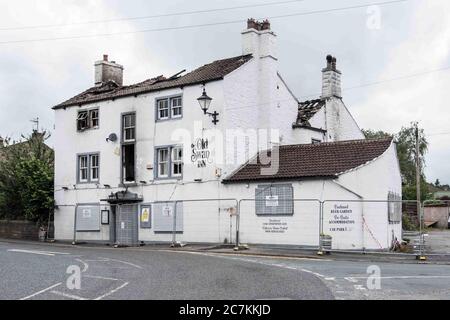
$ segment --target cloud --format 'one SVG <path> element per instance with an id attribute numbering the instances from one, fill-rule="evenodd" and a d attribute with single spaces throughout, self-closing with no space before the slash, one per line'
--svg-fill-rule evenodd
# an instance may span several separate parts
<path id="1" fill-rule="evenodd" d="M 149 77 L 152 72 L 159 72 L 159 60 L 151 54 L 148 43 L 141 41 L 139 35 L 130 35 L 119 38 L 113 37 L 93 38 L 78 40 L 47 41 L 0 45 L 0 116 L 0 135 L 18 137 L 21 132 L 30 132 L 31 126 L 30 119 L 39 116 L 43 127 L 51 130 L 53 126 L 53 112 L 49 109 L 54 105 L 63 101 L 93 85 L 94 61 L 101 59 L 103 53 L 108 53 L 112 59 L 125 65 L 126 70 L 124 76 L 126 82 L 137 82 Z M 51 24 L 61 24 L 118 17 L 117 12 L 105 1 L 83 1 L 17 0 L 13 4 L 6 6 L 6 10 L 0 12 L 1 27 L 12 26 L 29 26 Z M 134 26 L 126 21 L 121 23 L 78 25 L 55 28 L 36 28 L 20 30 L 0 30 L 0 41 L 7 41 L 49 38 L 135 30 Z M 136 61 L 153 61 L 151 67 L 145 64 L 138 68 L 126 68 Z"/>
<path id="2" fill-rule="evenodd" d="M 442 182 L 450 182 L 450 170 L 446 159 L 450 158 L 450 150 L 448 146 L 450 135 L 433 136 L 432 133 L 448 131 L 448 120 L 450 112 L 448 105 L 448 88 L 450 88 L 450 69 L 395 81 L 390 81 L 374 87 L 367 92 L 366 100 L 354 108 L 354 112 L 362 127 L 384 130 L 390 132 L 396 132 L 413 121 L 419 121 L 425 132 L 430 134 L 429 140 L 430 144 L 426 170 L 429 180 L 440 178 Z M 414 7 L 414 14 L 410 22 L 410 30 L 407 39 L 401 42 L 388 52 L 388 60 L 378 77 L 379 81 L 446 67 L 450 67 L 450 21 L 449 17 L 450 7 L 450 1 L 421 1 L 411 3 Z"/>

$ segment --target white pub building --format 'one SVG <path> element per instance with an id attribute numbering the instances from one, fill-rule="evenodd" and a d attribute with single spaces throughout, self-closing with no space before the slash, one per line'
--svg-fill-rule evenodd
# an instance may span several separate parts
<path id="1" fill-rule="evenodd" d="M 168 77 L 160 76 L 132 85 L 123 85 L 123 66 L 105 57 L 95 63 L 95 82 L 92 87 L 55 107 L 55 239 L 60 240 L 94 241 L 120 245 L 138 245 L 142 243 L 171 242 L 175 233 L 177 241 L 188 243 L 235 242 L 238 234 L 240 243 L 276 245 L 319 246 L 319 235 L 331 237 L 333 248 L 387 250 L 395 238 L 401 239 L 401 211 L 398 205 L 388 205 L 387 200 L 401 199 L 401 180 L 395 144 L 391 139 L 367 141 L 341 98 L 341 73 L 336 67 L 336 58 L 328 56 L 323 71 L 322 95 L 314 100 L 299 102 L 279 73 L 275 34 L 267 21 L 259 22 L 249 18 L 247 27 L 242 33 L 242 55 L 215 61 L 185 74 L 181 73 Z"/>

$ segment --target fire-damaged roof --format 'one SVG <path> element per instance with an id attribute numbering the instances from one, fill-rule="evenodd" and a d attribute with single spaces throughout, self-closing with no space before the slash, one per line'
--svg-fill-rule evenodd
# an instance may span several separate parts
<path id="1" fill-rule="evenodd" d="M 181 87 L 209 82 L 223 79 L 223 77 L 241 66 L 252 58 L 251 54 L 239 56 L 215 61 L 198 68 L 183 76 L 172 78 L 166 78 L 162 76 L 146 80 L 137 84 L 126 86 L 120 86 L 112 81 L 107 82 L 100 86 L 93 87 L 52 108 L 58 109 L 70 106 L 79 105 L 122 97 L 134 95 L 171 88 Z"/>
<path id="2" fill-rule="evenodd" d="M 299 102 L 298 112 L 297 117 L 296 123 L 294 123 L 294 126 L 311 126 L 309 122 L 310 119 L 326 104 L 326 100 L 324 99 L 316 99 L 314 100 L 310 100 L 302 102 Z"/>
<path id="3" fill-rule="evenodd" d="M 313 178 L 333 178 L 367 163 L 382 155 L 388 149 L 392 142 L 391 138 L 388 139 L 364 140 L 353 140 L 336 142 L 312 144 L 284 145 L 279 147 L 279 154 L 278 159 L 270 159 L 273 161 L 278 161 L 278 170 L 276 174 L 270 175 L 261 175 L 261 168 L 270 168 L 270 165 L 262 165 L 259 160 L 259 154 L 257 163 L 252 163 L 248 162 L 222 181 L 226 183 L 246 182 L 258 180 L 302 179 Z"/>

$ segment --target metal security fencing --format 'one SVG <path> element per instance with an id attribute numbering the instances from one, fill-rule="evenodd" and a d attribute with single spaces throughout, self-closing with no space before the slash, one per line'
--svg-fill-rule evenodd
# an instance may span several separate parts
<path id="1" fill-rule="evenodd" d="M 166 227 L 171 227 L 172 245 L 177 246 L 184 243 L 197 243 L 221 245 L 230 245 L 235 246 L 237 242 L 237 229 L 238 203 L 237 199 L 199 199 L 195 200 L 179 200 L 168 202 L 160 202 L 162 207 L 158 208 L 158 203 L 153 204 L 153 208 L 154 222 L 158 214 L 171 219 L 170 225 Z M 155 222 L 154 231 L 158 233 L 158 227 Z M 169 202 L 172 209 L 166 209 Z"/>
<path id="2" fill-rule="evenodd" d="M 422 203 L 421 211 L 422 209 L 422 216 L 421 225 L 423 226 L 422 239 L 424 246 L 425 255 L 450 255 L 450 200 L 427 200 Z"/>
<path id="3" fill-rule="evenodd" d="M 281 190 L 261 189 L 254 199 L 204 199 L 157 201 L 149 203 L 119 204 L 115 205 L 95 203 L 91 203 L 63 206 L 55 216 L 55 220 L 67 218 L 67 214 L 73 214 L 73 226 L 58 221 L 58 228 L 73 228 L 73 244 L 82 241 L 108 241 L 120 246 L 134 246 L 143 243 L 170 243 L 173 247 L 185 244 L 203 244 L 226 245 L 239 248 L 241 244 L 292 247 L 315 250 L 320 254 L 330 252 L 353 252 L 366 253 L 389 252 L 395 254 L 407 254 L 422 257 L 426 254 L 424 233 L 426 222 L 423 214 L 424 208 L 436 202 L 428 201 L 421 204 L 416 201 L 399 200 L 393 193 L 387 200 L 340 200 L 294 199 L 289 189 Z M 450 209 L 450 201 L 440 201 L 441 205 L 445 204 Z M 67 230 L 56 231 L 67 234 Z M 410 208 L 417 208 L 414 212 Z"/>
<path id="4" fill-rule="evenodd" d="M 322 202 L 320 234 L 321 238 L 319 252 L 345 251 L 360 252 L 388 252 L 406 253 L 421 255 L 422 242 L 410 244 L 403 243 L 403 209 L 405 205 L 411 203 L 417 205 L 417 201 L 396 200 L 393 196 L 390 200 L 326 200 Z M 416 232 L 421 233 L 421 227 L 419 225 L 414 228 Z"/>
<path id="5" fill-rule="evenodd" d="M 239 204 L 238 235 L 238 242 L 242 244 L 248 244 L 300 246 L 306 248 L 315 249 L 319 248 L 319 234 L 321 203 L 318 199 L 284 199 L 275 195 L 262 195 L 264 196 L 256 199 L 240 199 Z"/>

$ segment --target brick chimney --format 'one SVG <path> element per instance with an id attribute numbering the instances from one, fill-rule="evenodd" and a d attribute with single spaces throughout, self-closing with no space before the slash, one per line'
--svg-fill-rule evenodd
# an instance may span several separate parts
<path id="1" fill-rule="evenodd" d="M 322 69 L 322 98 L 335 97 L 342 98 L 341 87 L 341 72 L 336 69 L 336 58 L 330 55 L 326 57 L 327 64 L 326 68 Z"/>
<path id="2" fill-rule="evenodd" d="M 123 84 L 123 69 L 124 69 L 122 65 L 118 64 L 114 61 L 108 61 L 108 55 L 104 54 L 102 60 L 95 62 L 95 85 L 100 86 L 105 83 L 109 81 L 114 81 L 117 85 L 122 86 Z"/>
<path id="3" fill-rule="evenodd" d="M 261 58 L 268 57 L 277 58 L 276 41 L 276 35 L 271 29 L 270 23 L 267 19 L 260 22 L 250 18 L 247 22 L 247 29 L 242 32 L 242 40 L 243 54 L 252 54 L 256 57 Z"/>
<path id="4" fill-rule="evenodd" d="M 279 81 L 278 70 L 277 47 L 276 43 L 277 37 L 275 33 L 271 30 L 271 25 L 268 20 L 258 21 L 254 19 L 248 19 L 247 23 L 247 27 L 242 33 L 242 48 L 243 54 L 253 54 L 253 60 L 252 66 L 253 78 L 257 83 L 257 99 L 254 114 L 257 118 L 258 128 L 275 128 L 279 125 L 276 121 L 279 110 L 277 107 L 279 94 L 278 87 Z"/>

